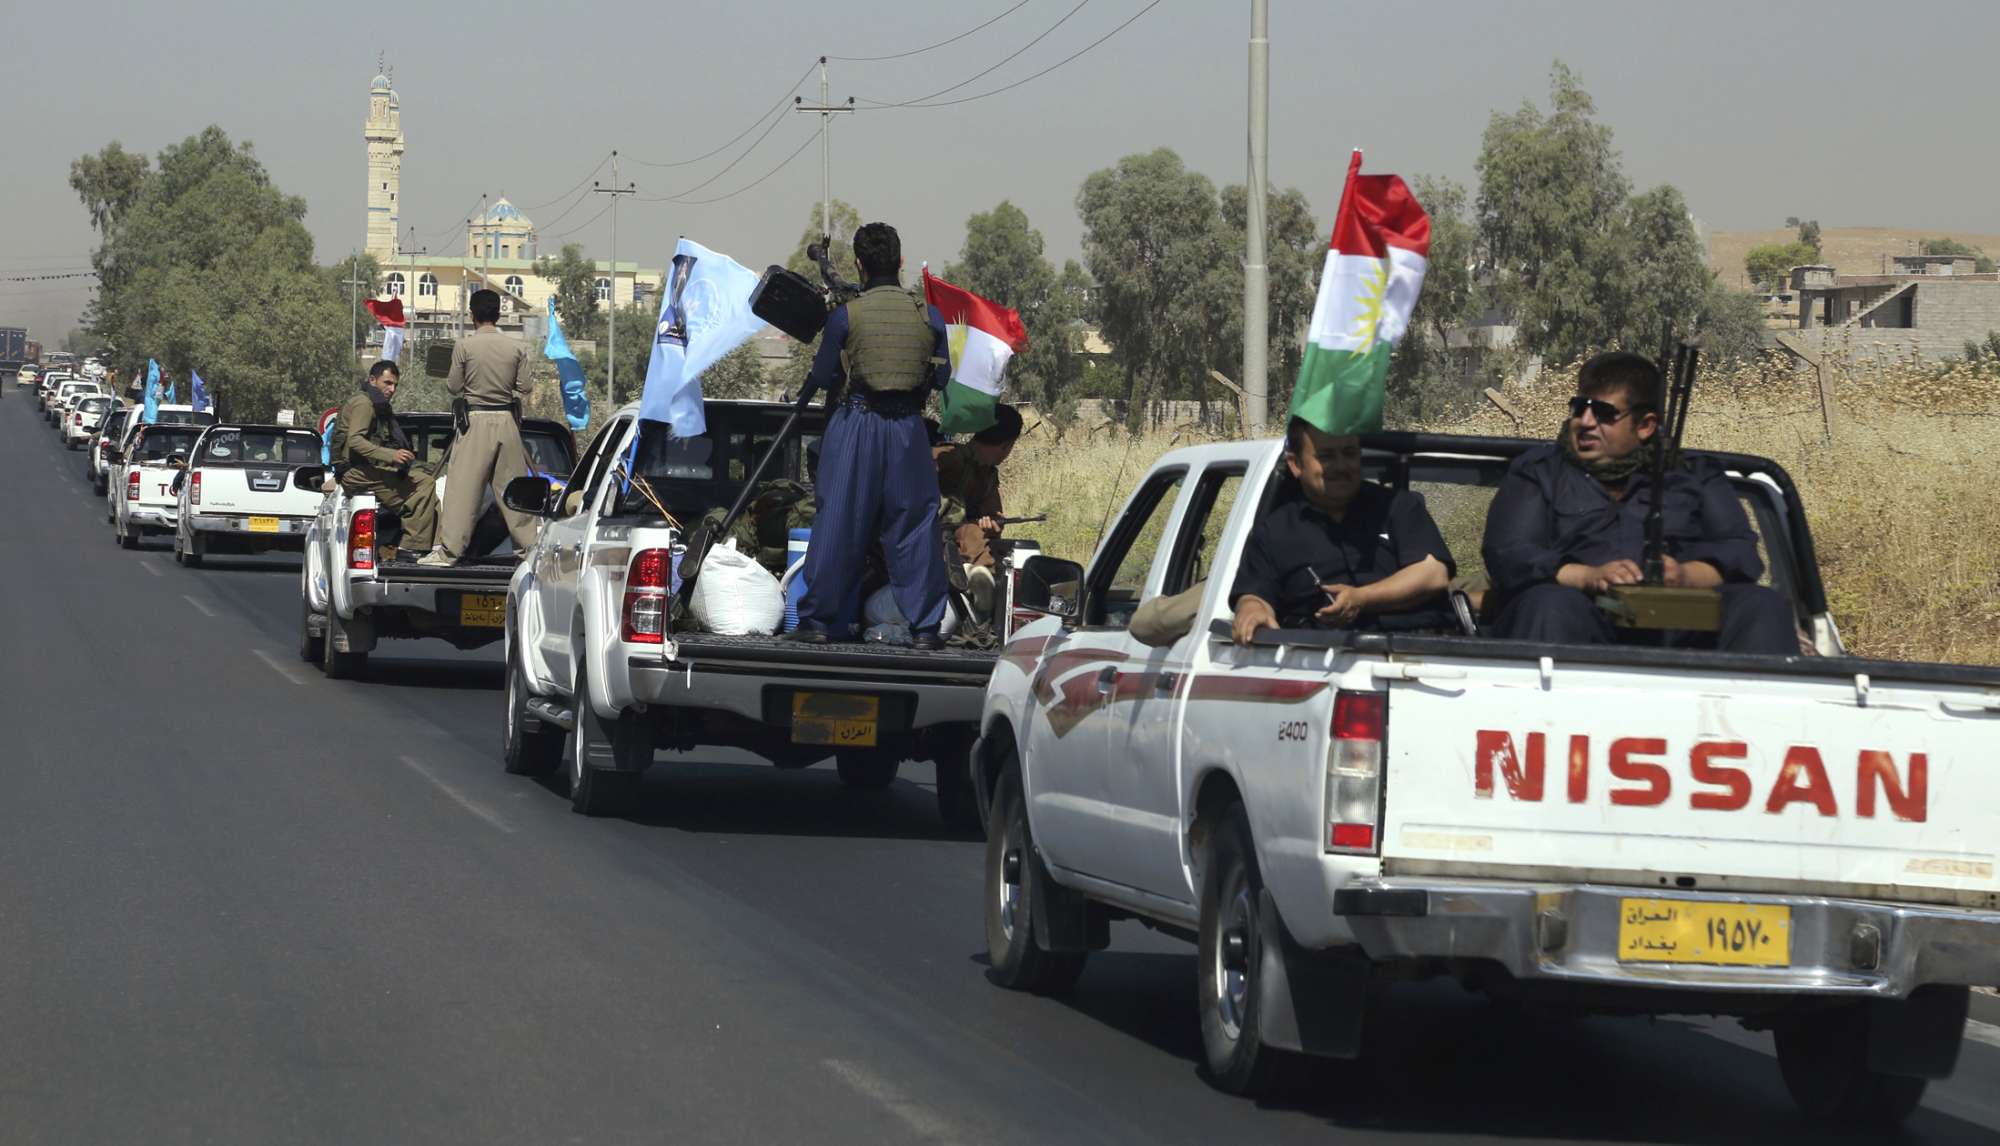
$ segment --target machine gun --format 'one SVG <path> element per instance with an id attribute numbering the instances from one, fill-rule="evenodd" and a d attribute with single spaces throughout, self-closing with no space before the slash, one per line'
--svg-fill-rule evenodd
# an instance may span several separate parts
<path id="1" fill-rule="evenodd" d="M 1661 352 L 1656 364 L 1666 385 L 1660 424 L 1650 444 L 1648 501 L 1641 585 L 1612 587 L 1597 603 L 1623 628 L 1713 632 L 1720 628 L 1721 598 L 1715 590 L 1667 586 L 1665 572 L 1667 556 L 1664 522 L 1665 486 L 1668 473 L 1680 463 L 1682 442 L 1699 355 L 1699 345 L 1673 340 L 1670 324 L 1663 335 Z"/>

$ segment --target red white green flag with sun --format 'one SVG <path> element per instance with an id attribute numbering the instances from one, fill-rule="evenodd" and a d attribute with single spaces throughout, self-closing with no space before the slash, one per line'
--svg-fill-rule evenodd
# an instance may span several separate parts
<path id="1" fill-rule="evenodd" d="M 1406 332 L 1427 268 L 1430 219 L 1398 175 L 1361 175 L 1362 152 L 1355 150 L 1352 156 L 1310 322 L 1308 341 L 1292 395 L 1291 413 L 1329 434 L 1353 434 L 1381 429 L 1384 389 L 1391 348 Z"/>

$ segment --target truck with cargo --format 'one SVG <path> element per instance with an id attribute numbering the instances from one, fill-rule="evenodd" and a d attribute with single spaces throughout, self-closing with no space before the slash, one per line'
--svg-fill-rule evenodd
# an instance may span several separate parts
<path id="1" fill-rule="evenodd" d="M 1005 987 L 1064 990 L 1118 919 L 1133 919 L 1196 943 L 1198 1019 L 1209 1078 L 1231 1092 L 1258 1092 L 1288 1056 L 1355 1056 L 1388 982 L 1446 975 L 1495 996 L 1574 1012 L 1721 1015 L 1772 1033 L 1784 1083 L 1810 1117 L 1848 1126 L 1896 1124 L 1955 1065 L 1972 987 L 2000 984 L 2000 771 L 2000 668 L 1871 659 L 1849 653 L 1829 610 L 1798 490 L 1780 466 L 1759 457 L 1716 453 L 1759 536 L 1767 584 L 1793 604 L 1799 655 L 1745 655 L 1633 644 L 1543 645 L 1497 639 L 1484 626 L 1476 568 L 1487 502 L 1512 458 L 1539 442 L 1440 435 L 1364 435 L 1367 476 L 1424 495 L 1462 567 L 1450 632 L 1263 631 L 1247 646 L 1231 640 L 1229 590 L 1249 534 L 1287 479 L 1279 441 L 1202 446 L 1168 453 L 1139 484 L 1088 568 L 1046 557 L 1029 561 L 1018 606 L 1046 613 L 1006 644 L 988 691 L 973 774 L 989 827 L 984 902 L 992 976 Z M 1200 595 L 1193 628 L 1164 648 L 1136 641 L 1127 625 L 1140 603 L 1189 590 Z"/>

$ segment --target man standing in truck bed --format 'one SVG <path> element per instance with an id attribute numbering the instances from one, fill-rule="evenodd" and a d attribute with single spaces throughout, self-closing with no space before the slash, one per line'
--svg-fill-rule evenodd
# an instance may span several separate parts
<path id="1" fill-rule="evenodd" d="M 452 565 L 466 557 L 481 504 L 481 492 L 490 485 L 497 502 L 508 481 L 529 474 L 528 456 L 519 431 L 520 413 L 530 394 L 530 352 L 525 342 L 497 330 L 501 299 L 496 291 L 485 289 L 474 292 L 469 303 L 476 330 L 456 344 L 446 381 L 447 391 L 466 407 L 451 452 L 444 498 L 443 521 L 438 547 L 420 561 L 423 566 Z M 526 554 L 536 543 L 536 519 L 505 507 L 499 506 L 518 554 Z"/>

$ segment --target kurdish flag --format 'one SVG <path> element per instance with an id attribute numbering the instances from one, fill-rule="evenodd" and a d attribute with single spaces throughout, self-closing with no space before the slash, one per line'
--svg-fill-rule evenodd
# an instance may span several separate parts
<path id="1" fill-rule="evenodd" d="M 926 301 L 937 309 L 948 327 L 952 377 L 941 398 L 940 429 L 947 434 L 976 433 L 995 424 L 994 408 L 1002 395 L 1004 370 L 1011 357 L 1028 346 L 1027 333 L 1017 311 L 1000 306 L 931 275 L 925 267 L 923 281 Z"/>
<path id="2" fill-rule="evenodd" d="M 1398 175 L 1361 175 L 1362 152 L 1353 152 L 1310 322 L 1309 336 L 1293 392 L 1291 414 L 1330 434 L 1353 434 L 1381 429 L 1385 381 L 1391 348 L 1406 332 L 1426 272 L 1430 230 L 1429 218 Z"/>

